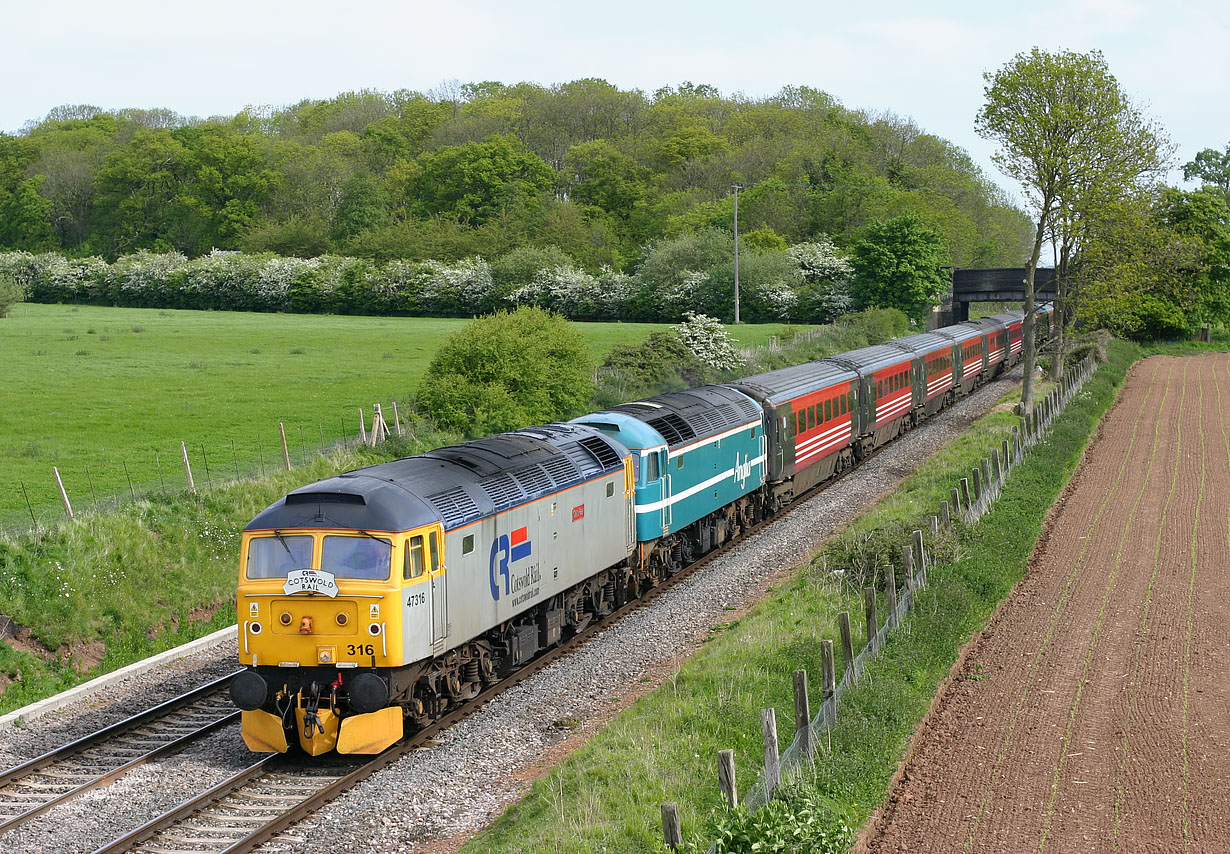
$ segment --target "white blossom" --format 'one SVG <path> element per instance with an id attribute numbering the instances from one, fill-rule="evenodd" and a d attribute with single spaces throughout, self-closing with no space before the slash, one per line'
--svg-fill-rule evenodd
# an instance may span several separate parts
<path id="1" fill-rule="evenodd" d="M 719 320 L 687 310 L 685 322 L 670 328 L 696 357 L 705 364 L 721 370 L 732 370 L 742 365 L 742 360 L 736 352 L 734 343 Z"/>

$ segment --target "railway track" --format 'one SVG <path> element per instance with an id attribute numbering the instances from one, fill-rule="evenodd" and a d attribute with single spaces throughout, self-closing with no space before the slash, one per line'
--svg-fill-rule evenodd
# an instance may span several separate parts
<path id="1" fill-rule="evenodd" d="M 117 779 L 134 768 L 182 749 L 239 718 L 227 692 L 233 673 L 0 773 L 0 835 L 28 822 L 52 808 Z"/>

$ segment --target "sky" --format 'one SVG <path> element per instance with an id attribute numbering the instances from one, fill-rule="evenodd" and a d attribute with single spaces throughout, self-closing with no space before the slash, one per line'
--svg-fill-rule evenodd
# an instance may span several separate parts
<path id="1" fill-rule="evenodd" d="M 983 101 L 984 75 L 1036 46 L 1046 50 L 1099 51 L 1132 100 L 1163 127 L 1177 148 L 1170 183 L 1182 183 L 1181 165 L 1203 148 L 1225 149 L 1230 139 L 1230 4 L 1208 0 L 1042 0 L 1027 4 L 956 0 L 863 0 L 757 3 L 625 0 L 600 4 L 558 0 L 457 0 L 453 3 L 379 0 L 219 0 L 191 4 L 170 0 L 0 0 L 0 131 L 14 133 L 60 104 L 92 104 L 106 109 L 163 107 L 186 116 L 231 116 L 248 106 L 283 106 L 360 89 L 429 91 L 448 81 L 556 84 L 591 76 L 646 93 L 686 81 L 711 84 L 727 95 L 769 96 L 788 84 L 822 89 L 850 109 L 895 113 L 967 150 L 988 176 L 1017 196 L 1015 187 L 990 161 L 995 148 L 975 135 L 974 118 Z"/>

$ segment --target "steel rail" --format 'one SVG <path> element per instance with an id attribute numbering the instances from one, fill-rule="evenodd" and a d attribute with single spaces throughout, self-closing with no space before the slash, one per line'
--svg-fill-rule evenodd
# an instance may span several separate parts
<path id="1" fill-rule="evenodd" d="M 211 693 L 223 690 L 241 670 L 222 677 L 179 696 L 90 734 L 77 739 L 0 773 L 0 786 L 5 786 L 38 771 L 49 765 L 81 752 L 88 748 L 107 741 L 200 700 Z"/>
<path id="2" fill-rule="evenodd" d="M 5 789 L 41 788 L 27 780 L 47 774 L 61 780 L 73 777 L 86 780 L 74 786 L 72 782 L 44 784 L 43 789 L 70 786 L 63 791 L 55 792 L 29 808 L 0 820 L 0 835 L 27 823 L 51 809 L 92 790 L 111 783 L 136 767 L 181 749 L 239 718 L 239 711 L 224 712 L 204 725 L 184 722 L 196 728 L 182 734 L 140 733 L 141 728 L 159 723 L 224 690 L 234 674 L 230 674 L 74 741 L 56 748 L 4 772 L 0 777 L 0 801 L 15 805 L 26 806 L 20 799 L 5 800 Z M 113 758 L 121 764 L 100 773 L 92 771 L 73 771 L 58 776 L 51 773 L 58 765 L 67 765 L 90 750 L 105 750 L 108 742 L 137 734 L 152 740 L 174 735 L 170 740 L 126 761 L 123 755 Z M 20 796 L 28 793 L 15 791 L 7 794 Z"/>

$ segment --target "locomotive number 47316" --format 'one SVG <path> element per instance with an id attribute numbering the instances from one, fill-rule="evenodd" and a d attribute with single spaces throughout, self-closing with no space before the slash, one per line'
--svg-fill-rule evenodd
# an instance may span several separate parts
<path id="1" fill-rule="evenodd" d="M 412 607 L 426 604 L 426 594 L 423 592 L 415 592 L 409 594 L 407 601 L 407 607 Z"/>

